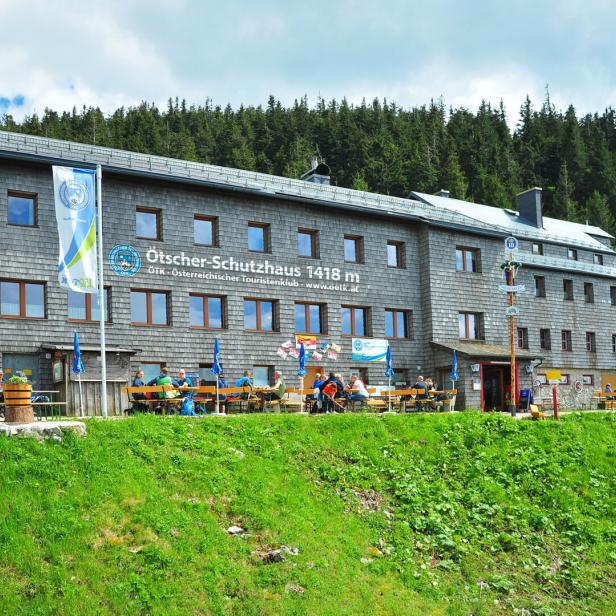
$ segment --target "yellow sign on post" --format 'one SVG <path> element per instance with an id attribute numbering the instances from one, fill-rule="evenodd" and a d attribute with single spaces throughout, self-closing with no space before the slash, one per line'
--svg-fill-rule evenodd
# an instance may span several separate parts
<path id="1" fill-rule="evenodd" d="M 546 370 L 546 378 L 549 384 L 556 384 L 561 382 L 562 375 L 560 369 L 554 369 L 550 370 Z"/>

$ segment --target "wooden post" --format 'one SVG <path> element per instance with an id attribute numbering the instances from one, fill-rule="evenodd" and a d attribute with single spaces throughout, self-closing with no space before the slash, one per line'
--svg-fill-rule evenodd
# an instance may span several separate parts
<path id="1" fill-rule="evenodd" d="M 554 419 L 557 420 L 559 419 L 558 409 L 557 390 L 557 385 L 553 384 L 552 394 L 553 396 Z"/>
<path id="2" fill-rule="evenodd" d="M 510 385 L 510 410 L 511 416 L 515 417 L 516 413 L 517 394 L 516 379 L 516 342 L 515 319 L 514 315 L 510 314 L 510 348 L 511 360 Z M 514 267 L 510 267 L 508 274 L 508 284 L 513 287 L 515 283 Z M 509 291 L 509 306 L 511 307 L 515 306 L 515 293 Z M 513 253 L 510 253 L 509 258 L 510 264 L 513 260 Z"/>

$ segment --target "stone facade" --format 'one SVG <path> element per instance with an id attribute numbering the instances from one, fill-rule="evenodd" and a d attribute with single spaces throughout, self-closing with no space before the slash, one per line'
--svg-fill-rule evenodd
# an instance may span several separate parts
<path id="1" fill-rule="evenodd" d="M 502 237 L 392 217 L 387 213 L 341 211 L 335 204 L 310 204 L 277 196 L 245 194 L 166 180 L 135 177 L 117 172 L 103 176 L 105 258 L 115 245 L 129 245 L 138 251 L 143 262 L 135 276 L 119 276 L 105 262 L 105 284 L 111 292 L 111 321 L 106 328 L 107 346 L 131 350 L 130 372 L 146 362 L 165 363 L 174 373 L 181 367 L 192 373 L 211 363 L 214 338 L 219 337 L 225 371 L 233 382 L 246 367 L 263 366 L 282 369 L 288 383 L 296 383 L 296 359 L 281 359 L 276 352 L 281 343 L 294 338 L 294 303 L 307 301 L 323 305 L 324 333 L 318 337 L 342 346 L 338 359 L 310 363 L 345 374 L 362 367 L 371 385 L 385 384 L 384 365 L 351 362 L 351 338 L 341 334 L 341 305 L 361 306 L 368 309 L 368 337 L 385 337 L 385 308 L 410 311 L 412 337 L 390 340 L 396 370 L 405 370 L 404 380 L 412 384 L 417 373 L 432 375 L 443 385 L 451 363 L 450 345 L 458 340 L 458 312 L 467 311 L 482 314 L 484 342 L 506 348 L 509 340 L 508 321 L 504 315 L 507 295 L 496 290 L 504 282 L 500 266 L 504 257 Z M 517 281 L 528 289 L 518 297 L 521 313 L 516 325 L 528 328 L 528 358 L 520 361 L 520 385 L 529 388 L 548 365 L 570 375 L 570 385 L 561 386 L 563 404 L 574 406 L 601 385 L 601 373 L 613 369 L 612 333 L 616 333 L 616 307 L 611 304 L 610 288 L 616 281 L 608 276 L 567 271 L 566 243 L 544 245 L 544 256 L 562 259 L 562 269 L 538 265 L 521 268 Z M 98 323 L 69 323 L 66 292 L 58 285 L 56 268 L 58 248 L 50 164 L 20 161 L 0 158 L 0 270 L 2 278 L 46 283 L 46 319 L 0 318 L 0 362 L 3 354 L 40 353 L 40 388 L 52 386 L 50 353 L 41 352 L 42 347 L 70 345 L 74 328 L 78 330 L 82 347 L 97 347 Z M 131 288 L 168 292 L 170 326 L 131 326 Z M 225 296 L 225 328 L 220 331 L 190 328 L 189 296 L 192 292 Z M 244 330 L 244 298 L 275 300 L 276 332 L 254 333 Z M 7 191 L 37 193 L 38 226 L 22 227 L 7 224 Z M 484 359 L 460 354 L 458 407 L 480 407 L 482 392 L 474 388 L 471 367 Z M 135 213 L 137 207 L 159 209 L 162 234 L 160 242 L 136 238 Z M 218 220 L 218 245 L 206 247 L 194 244 L 193 227 L 195 215 L 213 216 Z M 247 250 L 247 225 L 250 221 L 270 225 L 270 251 L 264 254 Z M 297 229 L 315 230 L 318 234 L 318 259 L 297 256 Z M 478 249 L 479 272 L 456 272 L 456 246 Z M 363 237 L 363 263 L 347 263 L 344 259 L 344 235 Z M 387 266 L 387 241 L 402 243 L 404 268 Z M 215 266 L 231 260 L 266 272 L 249 273 Z M 593 383 L 573 398 L 570 390 L 582 375 L 592 375 Z M 551 329 L 552 351 L 539 349 L 539 328 Z M 534 275 L 545 276 L 546 298 L 534 297 Z M 573 351 L 561 352 L 561 330 L 572 330 Z M 573 279 L 574 301 L 563 301 L 562 278 Z M 585 333 L 595 331 L 597 352 L 586 352 Z M 583 285 L 593 283 L 594 304 L 584 302 Z M 607 248 L 603 256 L 606 270 L 614 268 L 614 255 Z M 592 263 L 593 252 L 578 250 L 578 261 Z M 522 241 L 519 254 L 531 253 L 531 243 Z M 527 374 L 526 366 L 542 361 L 533 374 Z M 164 264 L 167 255 L 177 263 Z"/>

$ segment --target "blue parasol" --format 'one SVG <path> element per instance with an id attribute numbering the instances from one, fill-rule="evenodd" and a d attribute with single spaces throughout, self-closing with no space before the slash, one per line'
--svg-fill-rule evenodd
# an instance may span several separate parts
<path id="1" fill-rule="evenodd" d="M 305 366 L 306 357 L 304 343 L 302 342 L 300 346 L 299 355 L 299 368 L 297 373 L 299 377 L 304 377 L 307 373 Z"/>
<path id="2" fill-rule="evenodd" d="M 458 380 L 459 379 L 458 370 L 458 365 L 457 354 L 455 350 L 454 349 L 452 356 L 452 366 L 451 371 L 449 376 L 450 380 L 454 382 Z"/>
<path id="3" fill-rule="evenodd" d="M 74 357 L 72 367 L 72 372 L 76 374 L 81 374 L 86 372 L 85 368 L 82 362 L 81 357 L 79 341 L 77 332 L 74 332 Z"/>
<path id="4" fill-rule="evenodd" d="M 391 349 L 389 345 L 388 346 L 386 352 L 386 367 L 385 376 L 389 379 L 391 379 L 394 375 L 394 371 L 392 367 L 392 358 Z"/>

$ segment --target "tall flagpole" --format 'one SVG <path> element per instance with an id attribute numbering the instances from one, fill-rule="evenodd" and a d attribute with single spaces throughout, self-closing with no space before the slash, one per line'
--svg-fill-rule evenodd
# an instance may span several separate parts
<path id="1" fill-rule="evenodd" d="M 105 307 L 103 272 L 103 246 L 102 223 L 102 170 L 101 165 L 97 165 L 96 171 L 97 185 L 97 204 L 98 250 L 98 269 L 99 287 L 98 291 L 99 297 L 100 333 L 101 375 L 101 412 L 103 417 L 108 417 L 107 400 L 107 384 L 106 361 L 105 324 Z"/>

